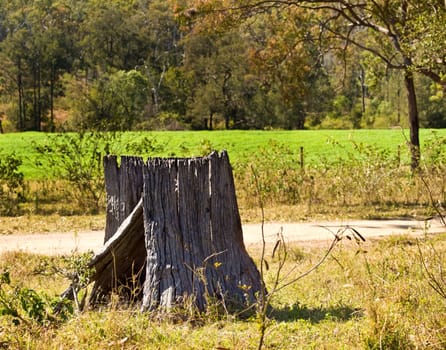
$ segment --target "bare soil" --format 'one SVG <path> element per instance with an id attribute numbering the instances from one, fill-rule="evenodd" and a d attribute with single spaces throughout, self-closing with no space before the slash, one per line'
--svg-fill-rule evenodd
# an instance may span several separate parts
<path id="1" fill-rule="evenodd" d="M 270 245 L 276 241 L 279 233 L 281 232 L 286 242 L 301 242 L 305 244 L 326 242 L 332 240 L 335 234 L 351 227 L 358 231 L 366 239 L 377 238 L 392 235 L 409 235 L 418 236 L 426 234 L 433 234 L 446 232 L 446 228 L 439 219 L 435 218 L 427 221 L 413 220 L 367 220 L 333 221 L 298 223 L 264 223 L 263 228 L 265 242 Z M 0 253 L 11 251 L 20 251 L 48 255 L 61 255 L 91 250 L 96 253 L 103 245 L 104 234 L 103 230 L 77 231 L 69 232 L 31 233 L 24 232 L 20 234 L 6 235 L 0 235 Z M 244 241 L 247 248 L 255 247 L 262 243 L 262 224 L 247 224 L 243 225 Z"/>

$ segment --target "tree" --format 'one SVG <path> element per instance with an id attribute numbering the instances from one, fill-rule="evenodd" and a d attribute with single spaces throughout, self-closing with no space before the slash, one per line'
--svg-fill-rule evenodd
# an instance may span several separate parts
<path id="1" fill-rule="evenodd" d="M 314 38 L 315 34 L 308 14 L 297 8 L 288 8 L 283 11 L 271 10 L 270 12 L 258 15 L 253 23 L 244 24 L 241 30 L 248 33 L 250 39 L 248 61 L 250 65 L 250 71 L 261 80 L 261 86 L 275 97 L 275 112 L 278 116 L 281 126 L 290 129 L 303 129 L 308 115 L 315 119 L 319 119 L 320 112 L 325 112 L 332 97 L 331 85 L 323 63 L 323 54 L 315 43 Z"/>
<path id="2" fill-rule="evenodd" d="M 61 77 L 64 73 L 73 71 L 80 55 L 80 48 L 77 42 L 77 38 L 78 34 L 76 29 L 78 25 L 77 16 L 79 9 L 71 5 L 69 1 L 58 1 L 52 3 L 48 8 L 43 10 L 46 15 L 44 19 L 43 48 L 44 85 L 48 101 L 49 114 L 48 127 L 49 131 L 55 131 L 55 100 L 62 94 Z"/>
<path id="3" fill-rule="evenodd" d="M 420 110 L 420 122 L 423 126 L 433 128 L 446 128 L 446 100 L 444 97 L 444 91 L 439 88 L 438 84 L 433 83 L 431 80 L 421 75 L 417 82 L 419 86 L 422 86 L 423 88 L 418 95 Z"/>
<path id="4" fill-rule="evenodd" d="M 4 9 L 4 15 L 5 20 L 2 24 L 4 32 L 0 46 L 0 50 L 4 64 L 2 69 L 8 84 L 16 89 L 17 103 L 17 129 L 22 130 L 31 129 L 40 130 L 47 117 L 47 112 L 50 111 L 50 130 L 54 128 L 54 100 L 57 93 L 57 85 L 61 71 L 70 71 L 77 52 L 76 41 L 72 35 L 73 22 L 71 18 L 72 13 L 68 4 L 63 1 L 58 2 L 48 1 L 36 2 L 24 5 L 20 2 L 8 2 Z"/>
<path id="5" fill-rule="evenodd" d="M 70 79 L 68 83 L 71 97 L 69 103 L 73 114 L 74 124 L 82 129 L 111 130 L 129 130 L 141 119 L 144 114 L 144 109 L 147 104 L 148 98 L 148 82 L 145 76 L 141 73 L 135 70 L 128 71 L 118 71 L 112 74 L 105 74 L 99 79 L 88 86 L 81 84 L 76 80 Z"/>
<path id="6" fill-rule="evenodd" d="M 109 73 L 114 69 L 130 69 L 138 65 L 141 57 L 141 49 L 137 31 L 137 27 L 130 22 L 133 13 L 130 7 L 122 2 L 116 1 L 112 1 L 106 2 L 93 0 L 87 2 L 87 6 L 85 10 L 85 18 L 82 22 L 80 28 L 82 35 L 83 60 L 85 65 L 91 72 L 92 77 L 97 77 L 102 74 Z"/>
<path id="7" fill-rule="evenodd" d="M 213 120 L 222 115 L 226 127 L 250 128 L 279 127 L 291 129 L 304 128 L 306 118 L 309 114 L 316 120 L 320 119 L 320 114 L 328 108 L 332 94 L 329 80 L 322 64 L 321 53 L 311 38 L 314 34 L 309 26 L 303 25 L 308 19 L 302 21 L 302 17 L 297 15 L 303 11 L 290 9 L 285 13 L 274 11 L 257 16 L 255 20 L 245 22 L 240 26 L 217 31 L 213 28 L 204 27 L 196 23 L 187 14 L 179 20 L 189 25 L 185 39 L 185 60 L 183 69 L 193 73 L 194 86 L 192 90 L 193 94 L 189 101 L 191 113 L 207 120 Z M 204 123 L 200 121 L 197 126 L 203 127 Z M 290 19 L 284 26 L 284 18 Z M 298 41 L 294 40 L 299 36 L 303 38 Z"/>
<path id="8" fill-rule="evenodd" d="M 145 10 L 140 12 L 147 24 L 143 27 L 145 39 L 148 45 L 148 49 L 144 61 L 144 72 L 148 78 L 152 100 L 150 104 L 152 115 L 156 115 L 162 110 L 169 110 L 172 103 L 169 88 L 167 87 L 166 76 L 169 70 L 173 70 L 182 64 L 184 55 L 183 46 L 181 42 L 182 34 L 176 21 L 172 10 L 169 3 L 163 0 L 149 0 Z"/>
<path id="9" fill-rule="evenodd" d="M 16 92 L 17 102 L 17 109 L 15 118 L 17 123 L 18 130 L 26 130 L 28 119 L 27 113 L 28 109 L 29 99 L 27 92 L 28 88 L 28 68 L 29 56 L 32 51 L 29 46 L 32 42 L 31 38 L 31 28 L 29 24 L 28 17 L 29 7 L 25 6 L 19 9 L 16 3 L 10 3 L 4 7 L 5 11 L 5 22 L 1 24 L 6 34 L 1 43 L 0 50 L 4 64 L 2 68 L 3 75 Z"/>
<path id="10" fill-rule="evenodd" d="M 257 1 L 248 0 L 235 3 L 231 1 L 213 1 L 205 2 L 197 1 L 187 4 L 194 7 L 195 13 L 205 14 L 213 25 L 226 25 L 255 16 L 259 13 L 269 12 L 276 8 L 281 10 L 296 7 L 314 14 L 321 42 L 343 49 L 353 45 L 376 56 L 389 68 L 403 70 L 407 98 L 412 160 L 412 167 L 417 168 L 420 160 L 419 119 L 414 78 L 414 73 L 420 73 L 428 77 L 446 89 L 446 69 L 444 24 L 446 19 L 446 4 L 441 0 L 423 0 L 375 1 L 347 0 L 329 1 L 275 0 Z"/>
<path id="11" fill-rule="evenodd" d="M 246 47 L 238 30 L 225 33 L 202 33 L 198 35 L 190 33 L 185 40 L 185 53 L 184 70 L 191 73 L 194 86 L 193 91 L 188 102 L 192 114 L 191 118 L 197 128 L 211 128 L 216 114 L 221 115 L 226 129 L 237 128 L 246 126 L 243 116 L 244 100 L 247 85 L 244 79 L 247 69 L 244 57 Z M 210 125 L 206 126 L 204 119 L 209 121 Z"/>

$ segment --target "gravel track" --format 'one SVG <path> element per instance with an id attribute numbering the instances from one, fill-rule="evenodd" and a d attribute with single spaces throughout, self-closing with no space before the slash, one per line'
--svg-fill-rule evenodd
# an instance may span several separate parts
<path id="1" fill-rule="evenodd" d="M 348 225 L 356 230 L 367 239 L 395 235 L 422 235 L 426 233 L 432 234 L 446 232 L 446 227 L 442 225 L 440 220 L 435 218 L 429 221 L 409 220 L 360 220 L 295 223 L 266 223 L 263 228 L 266 243 L 272 243 L 276 241 L 278 232 L 282 232 L 285 242 L 296 242 L 309 243 L 329 241 L 334 237 L 334 233 Z M 50 255 L 58 255 L 69 254 L 75 251 L 80 252 L 91 250 L 96 252 L 102 247 L 104 231 L 84 231 L 82 232 L 59 232 L 28 234 L 0 235 L 0 253 L 11 251 L 19 251 Z M 260 224 L 243 224 L 244 242 L 247 247 L 257 246 L 262 243 L 262 228 Z"/>

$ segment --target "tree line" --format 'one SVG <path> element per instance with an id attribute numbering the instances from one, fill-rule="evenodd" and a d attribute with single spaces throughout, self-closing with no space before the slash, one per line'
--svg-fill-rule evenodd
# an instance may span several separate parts
<path id="1" fill-rule="evenodd" d="M 442 1 L 374 1 L 370 2 L 352 1 L 266 1 L 259 2 L 134 0 L 129 1 L 69 0 L 0 0 L 0 111 L 4 129 L 20 131 L 194 129 L 232 128 L 253 129 L 355 128 L 370 127 L 408 126 L 412 122 L 405 116 L 413 110 L 406 96 L 409 76 L 417 92 L 419 126 L 446 127 L 446 103 L 444 97 L 444 32 L 445 6 Z"/>

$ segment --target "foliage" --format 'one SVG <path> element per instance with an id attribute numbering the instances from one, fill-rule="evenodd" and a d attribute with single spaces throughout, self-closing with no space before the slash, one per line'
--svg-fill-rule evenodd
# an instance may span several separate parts
<path id="1" fill-rule="evenodd" d="M 312 15 L 304 10 L 295 7 L 291 7 L 283 10 L 272 10 L 258 15 L 253 23 L 241 24 L 241 30 L 249 33 L 250 37 L 255 39 L 248 49 L 248 56 L 251 68 L 251 72 L 261 83 L 259 90 L 265 93 L 266 105 L 273 104 L 275 109 L 267 108 L 265 118 L 271 118 L 274 114 L 286 129 L 303 129 L 309 125 L 318 123 L 330 108 L 330 104 L 334 94 L 333 87 L 329 79 L 323 59 L 324 52 L 316 40 L 318 33 L 313 30 Z M 261 110 L 255 111 L 261 115 Z M 307 119 L 311 119 L 308 124 Z"/>
<path id="2" fill-rule="evenodd" d="M 3 83 L 10 92 L 10 96 L 14 95 L 14 109 L 16 113 L 9 117 L 15 121 L 18 130 L 40 130 L 44 124 L 51 130 L 54 126 L 54 102 L 59 86 L 59 73 L 65 71 L 73 65 L 77 51 L 74 44 L 75 38 L 72 31 L 73 23 L 69 21 L 70 17 L 68 3 L 44 2 L 24 4 L 16 0 L 2 5 L 2 33 L 0 45 L 0 53 L 5 64 L 2 69 L 4 78 Z"/>
<path id="3" fill-rule="evenodd" d="M 61 189 L 54 189 L 62 192 L 77 206 L 72 212 L 83 213 L 99 213 L 104 206 L 105 188 L 103 165 L 103 158 L 110 154 L 116 155 L 129 154 L 136 156 L 147 157 L 164 150 L 164 144 L 149 136 L 143 136 L 137 139 L 127 138 L 125 134 L 113 132 L 84 132 L 78 133 L 48 134 L 45 140 L 31 143 L 37 155 L 33 160 L 36 167 L 43 169 L 49 179 L 62 181 L 65 186 Z"/>
<path id="4" fill-rule="evenodd" d="M 50 135 L 44 144 L 34 144 L 35 149 L 39 155 L 35 160 L 37 167 L 45 167 L 53 177 L 66 181 L 69 186 L 65 189 L 68 195 L 76 202 L 80 209 L 93 212 L 98 212 L 102 206 L 104 194 L 104 184 L 102 160 L 104 156 L 113 152 L 116 135 L 112 133 L 106 133 L 89 132 L 83 133 Z"/>
<path id="5" fill-rule="evenodd" d="M 73 125 L 75 129 L 86 130 L 107 130 L 111 131 L 126 130 L 131 130 L 136 122 L 140 121 L 142 116 L 143 111 L 147 103 L 148 96 L 147 92 L 148 84 L 146 77 L 136 70 L 120 71 L 113 74 L 104 75 L 98 80 L 91 85 L 87 87 L 86 91 L 75 92 L 76 98 L 71 100 L 73 117 Z M 84 89 L 85 88 L 74 84 L 74 88 Z"/>
<path id="6" fill-rule="evenodd" d="M 89 264 L 93 256 L 93 252 L 90 251 L 82 254 L 76 253 L 62 257 L 60 262 L 56 264 L 54 262 L 47 260 L 43 260 L 39 267 L 35 271 L 35 273 L 48 276 L 59 275 L 70 282 L 69 288 L 62 294 L 60 299 L 53 306 L 53 311 L 58 315 L 65 316 L 68 307 L 72 314 L 72 308 L 71 301 L 73 301 L 76 312 L 81 313 L 85 305 L 85 302 L 88 294 L 86 290 L 91 281 L 91 277 L 94 272 L 89 266 Z M 79 294 L 84 291 L 83 295 Z"/>
<path id="7" fill-rule="evenodd" d="M 74 316 L 75 307 L 79 313 L 80 307 L 76 294 L 89 283 L 88 279 L 91 273 L 87 266 L 91 258 L 91 253 L 73 254 L 69 256 L 56 258 L 40 256 L 31 256 L 20 253 L 12 253 L 8 255 L 4 255 L 0 261 L 0 346 L 11 348 L 21 348 L 29 341 L 29 337 L 39 337 L 51 329 L 55 329 Z M 71 282 L 71 287 L 75 289 L 75 295 L 74 302 L 61 296 L 52 296 L 48 294 L 59 294 L 50 289 L 52 282 L 58 276 L 62 277 L 65 284 L 67 280 Z M 30 281 L 36 281 L 36 276 L 44 279 L 41 286 L 32 287 Z"/>
<path id="8" fill-rule="evenodd" d="M 19 204 L 24 201 L 25 189 L 24 175 L 19 168 L 22 164 L 22 160 L 14 154 L 7 154 L 0 159 L 0 212 L 9 215 L 17 214 L 19 211 Z"/>
<path id="9" fill-rule="evenodd" d="M 0 57 L 2 61 L 0 85 L 0 107 L 9 130 L 116 130 L 175 129 L 272 128 L 295 129 L 324 127 L 351 128 L 409 125 L 407 121 L 399 116 L 409 112 L 405 100 L 403 78 L 416 72 L 421 125 L 436 127 L 444 125 L 444 53 L 443 26 L 445 12 L 442 2 L 418 1 L 374 2 L 363 5 L 353 1 L 242 1 L 236 6 L 232 1 L 177 1 L 149 0 L 126 2 L 116 0 L 105 2 L 90 0 L 74 3 L 70 0 L 53 0 L 34 2 L 13 1 L 3 2 L 0 11 Z M 420 79 L 421 75 L 436 82 L 431 86 Z M 341 109 L 337 102 L 345 98 L 347 102 Z M 390 72 L 389 68 L 402 68 L 400 72 Z M 381 113 L 386 105 L 388 114 Z M 348 11 L 358 19 L 348 16 Z"/>
<path id="10" fill-rule="evenodd" d="M 427 127 L 444 128 L 446 124 L 444 117 L 446 110 L 446 100 L 444 97 L 444 92 L 438 84 L 432 83 L 428 78 L 424 77 L 418 79 L 418 86 L 420 86 L 418 96 L 418 100 L 420 108 L 420 120 L 422 124 Z"/>
<path id="11" fill-rule="evenodd" d="M 11 286 L 10 272 L 5 271 L 0 274 L 0 316 L 11 316 L 11 322 L 15 325 L 20 325 L 22 322 L 26 324 L 31 320 L 42 324 L 47 318 L 45 307 L 45 303 L 41 296 L 37 294 L 34 290 L 24 287 L 23 288 Z"/>

